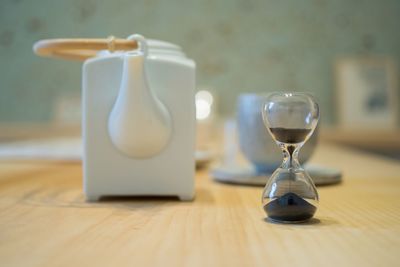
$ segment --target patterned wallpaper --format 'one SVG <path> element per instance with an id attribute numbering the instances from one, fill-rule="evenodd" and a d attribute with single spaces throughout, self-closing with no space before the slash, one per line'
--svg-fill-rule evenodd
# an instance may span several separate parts
<path id="1" fill-rule="evenodd" d="M 0 122 L 40 122 L 53 120 L 57 101 L 63 97 L 79 96 L 81 63 L 37 58 L 30 49 L 35 41 L 44 38 L 69 37 L 106 37 L 111 34 L 121 37 L 134 33 L 140 33 L 147 37 L 170 41 L 181 45 L 189 56 L 196 60 L 198 67 L 198 86 L 212 88 L 218 95 L 220 113 L 229 117 L 234 114 L 237 96 L 242 92 L 263 92 L 283 90 L 309 91 L 318 98 L 322 108 L 323 119 L 326 123 L 335 122 L 335 87 L 332 70 L 333 62 L 337 56 L 375 54 L 392 56 L 397 63 L 400 58 L 400 0 L 369 1 L 365 0 L 298 0 L 294 1 L 256 0 L 191 1 L 185 0 L 146 0 L 138 1 L 126 0 L 100 1 L 88 0 L 1 0 L 0 7 Z"/>

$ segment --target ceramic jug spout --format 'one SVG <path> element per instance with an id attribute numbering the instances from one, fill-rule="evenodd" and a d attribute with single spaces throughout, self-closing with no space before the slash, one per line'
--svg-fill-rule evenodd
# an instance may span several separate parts
<path id="1" fill-rule="evenodd" d="M 147 158 L 152 157 L 160 153 L 167 145 L 170 139 L 172 131 L 172 121 L 171 116 L 167 108 L 160 100 L 149 85 L 145 67 L 146 55 L 145 41 L 139 40 L 141 50 L 124 53 L 123 58 L 123 67 L 121 84 L 117 98 L 109 117 L 108 126 L 108 130 L 111 141 L 116 148 L 125 155 L 134 158 Z"/>

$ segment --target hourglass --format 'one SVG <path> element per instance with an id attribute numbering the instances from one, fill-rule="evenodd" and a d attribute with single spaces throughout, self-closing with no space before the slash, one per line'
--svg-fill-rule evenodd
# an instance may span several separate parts
<path id="1" fill-rule="evenodd" d="M 319 109 L 318 105 L 310 95 L 303 93 L 274 93 L 268 96 L 262 110 L 263 121 L 267 129 L 283 152 L 283 161 L 281 165 L 271 176 L 263 191 L 262 199 L 263 207 L 270 220 L 280 222 L 291 223 L 302 222 L 312 218 L 317 208 L 318 200 L 318 194 L 312 179 L 300 164 L 298 160 L 299 150 L 312 134 L 318 122 L 319 116 Z"/>

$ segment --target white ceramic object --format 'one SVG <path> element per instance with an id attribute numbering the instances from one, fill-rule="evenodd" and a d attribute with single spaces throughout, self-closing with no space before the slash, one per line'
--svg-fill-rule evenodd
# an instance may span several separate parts
<path id="1" fill-rule="evenodd" d="M 191 200 L 194 196 L 195 160 L 194 156 L 195 140 L 195 106 L 194 102 L 195 84 L 195 63 L 184 55 L 177 46 L 155 40 L 146 44 L 146 40 L 139 36 L 130 36 L 139 42 L 139 51 L 108 53 L 99 53 L 97 57 L 85 61 L 83 68 L 83 129 L 84 151 L 83 159 L 84 173 L 84 190 L 88 200 L 97 200 L 102 196 L 144 196 L 148 195 L 161 196 L 177 196 L 182 200 Z M 167 51 L 176 51 L 174 55 Z M 155 42 L 155 49 L 150 45 Z"/>

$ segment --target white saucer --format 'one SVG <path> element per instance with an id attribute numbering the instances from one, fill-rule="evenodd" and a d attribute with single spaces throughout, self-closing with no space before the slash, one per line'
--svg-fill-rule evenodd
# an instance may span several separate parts
<path id="1" fill-rule="evenodd" d="M 219 166 L 212 169 L 210 173 L 214 180 L 221 182 L 237 184 L 250 185 L 265 186 L 265 185 L 269 178 L 269 175 L 263 174 L 258 174 L 252 166 L 242 166 L 235 165 L 231 166 Z M 341 171 L 337 169 L 320 166 L 317 165 L 307 164 L 305 168 L 312 178 L 316 186 L 317 185 L 328 185 L 333 184 L 340 183 L 342 175 Z"/>

